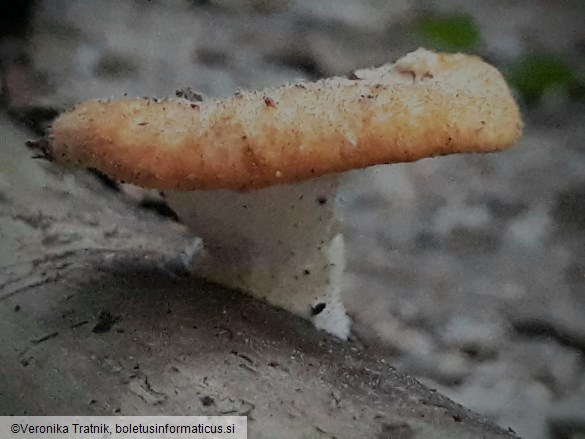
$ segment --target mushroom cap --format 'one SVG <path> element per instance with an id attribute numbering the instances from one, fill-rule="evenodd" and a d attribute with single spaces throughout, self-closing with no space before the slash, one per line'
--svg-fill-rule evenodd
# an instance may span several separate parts
<path id="1" fill-rule="evenodd" d="M 391 64 L 354 72 L 350 79 L 337 77 L 312 83 L 302 82 L 264 90 L 238 93 L 228 98 L 195 102 L 184 99 L 151 99 L 137 98 L 87 102 L 62 115 L 54 123 L 42 153 L 58 161 L 97 169 L 117 179 L 150 188 L 187 190 L 204 189 L 221 189 L 248 190 L 277 184 L 292 183 L 327 174 L 384 163 L 408 162 L 427 157 L 464 152 L 486 152 L 500 150 L 512 145 L 521 135 L 522 125 L 519 110 L 502 75 L 478 57 L 461 54 L 434 53 L 420 48 Z"/>

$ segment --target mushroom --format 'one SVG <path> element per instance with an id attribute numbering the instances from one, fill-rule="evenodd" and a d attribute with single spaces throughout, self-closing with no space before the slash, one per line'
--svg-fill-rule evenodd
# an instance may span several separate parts
<path id="1" fill-rule="evenodd" d="M 205 278 L 250 293 L 313 321 L 315 325 L 345 340 L 350 332 L 350 322 L 339 294 L 345 265 L 344 243 L 336 212 L 336 199 L 343 171 L 386 163 L 405 162 L 449 153 L 498 151 L 512 145 L 522 133 L 520 113 L 500 72 L 477 57 L 461 54 L 434 53 L 420 48 L 391 64 L 353 72 L 349 78 L 331 78 L 312 83 L 297 83 L 261 91 L 239 92 L 230 98 L 204 101 L 181 99 L 121 99 L 83 103 L 56 119 L 46 141 L 32 143 L 45 158 L 72 165 L 95 168 L 115 178 L 141 186 L 164 190 L 167 202 L 205 243 L 205 255 L 194 263 L 194 271 Z"/>

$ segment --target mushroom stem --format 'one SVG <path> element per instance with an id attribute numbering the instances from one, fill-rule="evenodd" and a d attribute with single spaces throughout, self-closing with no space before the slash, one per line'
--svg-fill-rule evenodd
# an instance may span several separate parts
<path id="1" fill-rule="evenodd" d="M 195 274 L 230 287 L 239 289 L 266 300 L 270 303 L 312 320 L 317 328 L 325 330 L 343 339 L 349 336 L 350 322 L 340 297 L 341 283 L 345 262 L 343 238 L 336 215 L 336 198 L 340 180 L 340 176 L 327 176 L 289 185 L 279 185 L 251 192 L 237 192 L 225 190 L 209 191 L 165 192 L 167 201 L 194 233 L 203 238 L 206 255 L 194 263 Z"/>

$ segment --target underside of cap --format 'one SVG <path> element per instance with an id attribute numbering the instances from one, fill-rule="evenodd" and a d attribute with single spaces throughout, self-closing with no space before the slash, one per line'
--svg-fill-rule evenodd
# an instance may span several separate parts
<path id="1" fill-rule="evenodd" d="M 43 144 L 43 156 L 68 164 L 97 169 L 117 179 L 150 188 L 187 190 L 204 189 L 246 190 L 300 181 L 319 176 L 384 163 L 408 162 L 427 157 L 463 152 L 489 152 L 503 149 L 513 144 L 521 135 L 522 127 L 519 110 L 501 74 L 479 58 L 462 54 L 439 54 L 420 49 L 393 63 L 373 69 L 358 70 L 348 78 L 333 78 L 311 83 L 298 83 L 260 91 L 237 93 L 228 99 L 197 102 L 181 99 L 156 100 L 139 98 L 87 102 L 60 116 L 53 125 L 48 144 Z"/>

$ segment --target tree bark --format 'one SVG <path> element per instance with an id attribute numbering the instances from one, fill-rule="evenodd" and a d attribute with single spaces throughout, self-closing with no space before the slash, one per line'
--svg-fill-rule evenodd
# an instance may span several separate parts
<path id="1" fill-rule="evenodd" d="M 7 138 L 0 148 L 4 184 L 0 190 L 0 415 L 198 415 L 240 414 L 248 416 L 249 438 L 501 438 L 514 436 L 392 368 L 387 359 L 352 342 L 340 342 L 301 319 L 252 298 L 188 277 L 182 261 L 190 238 L 178 224 L 138 209 L 118 194 L 100 186 L 90 175 L 79 173 L 74 178 L 62 175 L 52 167 L 27 160 L 21 151 L 23 135 L 0 121 Z"/>

